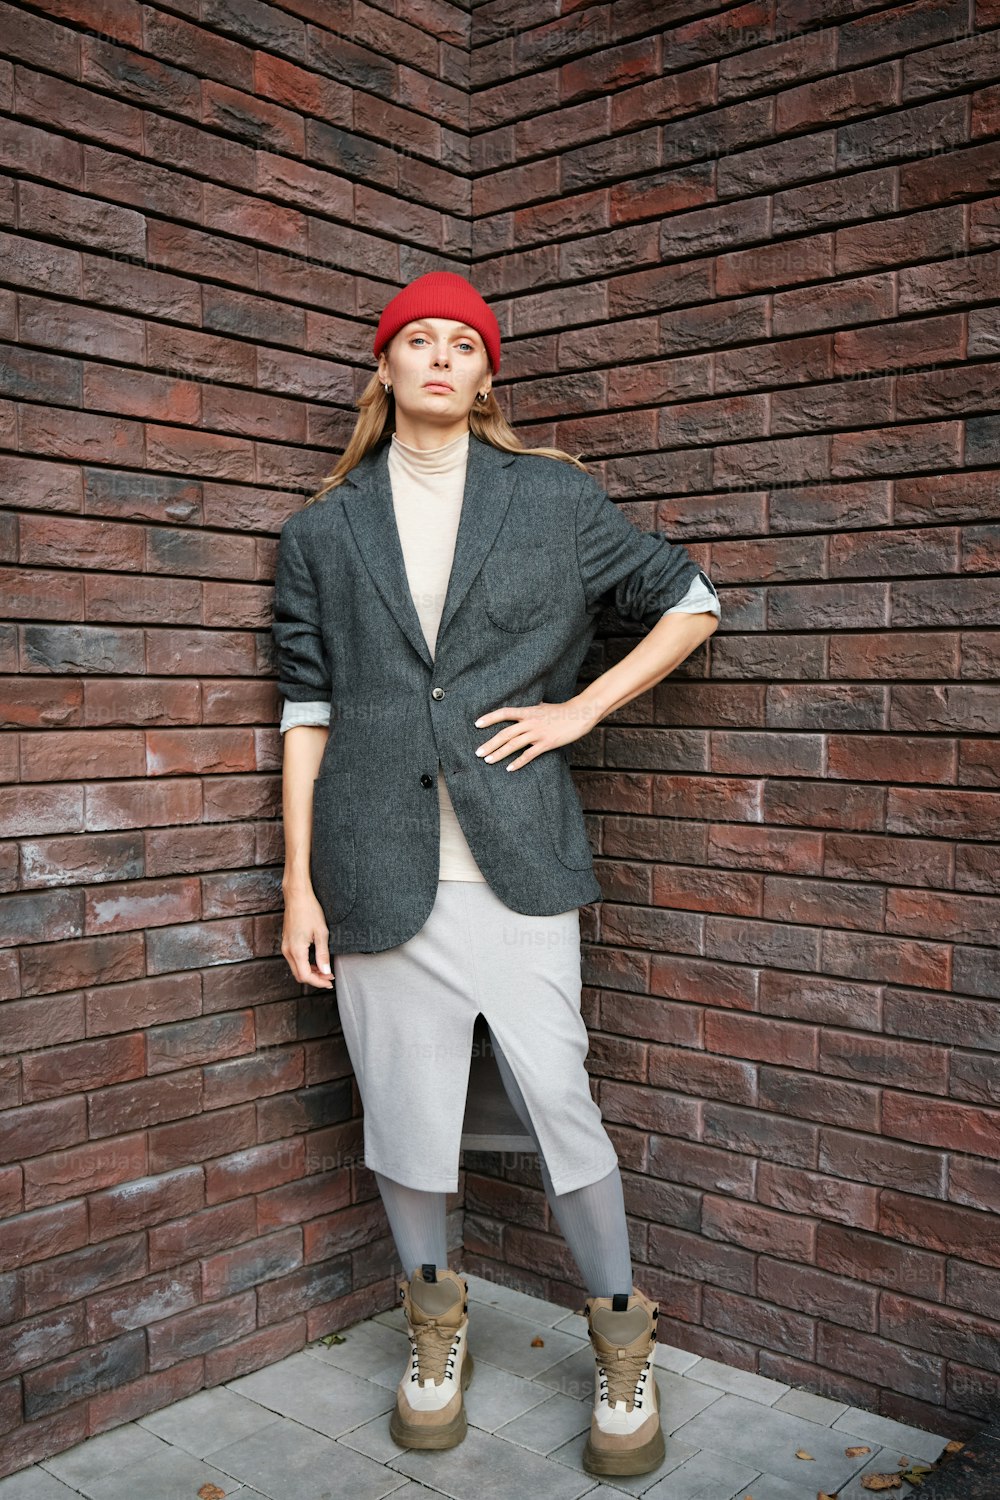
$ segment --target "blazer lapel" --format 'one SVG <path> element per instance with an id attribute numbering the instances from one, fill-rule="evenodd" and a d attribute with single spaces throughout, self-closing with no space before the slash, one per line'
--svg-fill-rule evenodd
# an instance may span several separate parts
<path id="1" fill-rule="evenodd" d="M 341 488 L 342 502 L 357 544 L 373 582 L 404 634 L 427 665 L 433 667 L 434 659 L 428 647 L 410 591 L 394 510 L 388 465 L 389 439 L 384 440 L 350 471 Z M 446 629 L 479 570 L 503 522 L 513 491 L 513 454 L 499 449 L 470 433 L 465 484 L 453 560 L 437 635 L 436 653 Z"/>

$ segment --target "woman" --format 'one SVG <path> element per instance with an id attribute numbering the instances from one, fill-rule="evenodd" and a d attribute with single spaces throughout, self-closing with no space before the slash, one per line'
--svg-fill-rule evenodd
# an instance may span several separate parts
<path id="1" fill-rule="evenodd" d="M 455 1188 L 475 1015 L 483 1012 L 506 1091 L 537 1149 L 547 1198 L 591 1294 L 586 1309 L 595 1357 L 595 1402 L 583 1464 L 595 1474 L 647 1473 L 665 1453 L 653 1373 L 657 1306 L 634 1287 L 618 1158 L 590 1091 L 581 996 L 579 905 L 601 897 L 564 747 L 667 674 L 714 631 L 721 613 L 713 585 L 683 548 L 633 527 L 578 460 L 556 448 L 523 449 L 490 393 L 500 362 L 500 327 L 468 280 L 449 271 L 422 275 L 387 303 L 375 334 L 378 370 L 359 401 L 360 418 L 339 464 L 280 535 L 274 629 L 284 710 L 285 914 L 282 951 L 299 981 L 336 990 L 345 1039 L 364 1105 L 365 1161 L 375 1175 L 406 1278 L 398 1284 L 412 1345 L 389 1430 L 402 1446 L 442 1448 L 461 1441 L 467 1429 L 462 1396 L 473 1367 L 467 1348 L 467 1283 L 446 1265 L 445 1198 Z M 610 603 L 651 628 L 641 644 L 579 694 L 573 687 L 602 605 Z"/>

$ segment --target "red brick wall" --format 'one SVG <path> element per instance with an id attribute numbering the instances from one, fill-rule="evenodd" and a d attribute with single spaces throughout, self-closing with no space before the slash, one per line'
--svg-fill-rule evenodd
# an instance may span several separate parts
<path id="1" fill-rule="evenodd" d="M 982 1413 L 997 1384 L 997 962 L 997 375 L 1000 232 L 996 4 L 917 3 L 897 9 L 784 3 L 698 12 L 698 3 L 580 7 L 322 4 L 96 6 L 0 6 L 0 280 L 1 362 L 0 893 L 0 1427 L 3 1473 L 283 1354 L 392 1302 L 394 1255 L 373 1179 L 362 1164 L 359 1101 L 329 996 L 295 985 L 280 953 L 280 753 L 269 626 L 276 535 L 350 433 L 378 313 L 393 289 L 433 266 L 467 267 L 501 318 L 506 358 L 497 391 L 523 438 L 580 451 L 635 519 L 688 541 L 723 590 L 724 627 L 671 678 L 602 724 L 575 756 L 607 900 L 588 912 L 587 994 L 595 1088 L 622 1159 L 638 1281 L 659 1297 L 667 1337 L 683 1347 L 917 1422 L 960 1432 Z M 551 1224 L 537 1172 L 480 1158 L 465 1173 L 466 1266 L 574 1302 L 578 1276 Z M 587 671 L 633 644 L 609 621 Z"/>
<path id="2" fill-rule="evenodd" d="M 0 1099 L 7 1110 L 0 1129 L 0 1473 L 278 1357 L 393 1302 L 393 1251 L 373 1176 L 363 1167 L 359 1102 L 330 994 L 297 985 L 281 954 L 280 740 L 269 629 L 277 533 L 344 444 L 370 370 L 373 327 L 388 294 L 450 253 L 464 266 L 472 249 L 467 80 L 470 16 L 446 2 L 414 8 L 408 20 L 375 8 L 288 0 L 283 4 L 89 4 L 0 6 L 2 175 L 0 222 L 2 695 L 0 750 Z"/>
<path id="3" fill-rule="evenodd" d="M 680 1347 L 940 1431 L 973 1429 L 1000 1386 L 1000 1177 L 1000 859 L 999 673 L 1000 401 L 1000 5 L 941 3 L 882 6 L 790 0 L 723 8 L 686 3 L 476 9 L 472 49 L 475 272 L 485 295 L 503 297 L 510 331 L 505 395 L 521 436 L 583 453 L 637 520 L 686 540 L 722 589 L 723 627 L 672 677 L 604 722 L 575 755 L 606 898 L 589 916 L 586 1004 L 595 1092 L 621 1157 L 638 1285 L 659 1297 L 665 1337 Z M 535 1165 L 510 1164 L 503 1183 L 466 1173 L 466 1245 L 486 1267 L 506 1265 L 573 1306 L 579 1276 L 547 1212 Z M 611 632 L 593 670 L 635 643 Z"/>

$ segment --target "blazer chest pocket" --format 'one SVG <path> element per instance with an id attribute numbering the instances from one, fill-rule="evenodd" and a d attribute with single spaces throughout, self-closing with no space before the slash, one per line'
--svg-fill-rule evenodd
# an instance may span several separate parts
<path id="1" fill-rule="evenodd" d="M 512 546 L 501 536 L 481 569 L 481 579 L 485 610 L 491 621 L 501 629 L 514 632 L 529 631 L 545 624 L 559 611 L 561 597 L 559 567 L 551 544 L 519 542 Z"/>
<path id="2" fill-rule="evenodd" d="M 332 925 L 347 915 L 355 904 L 357 880 L 355 843 L 353 823 L 350 772 L 324 771 L 314 780 L 312 836 L 310 852 L 311 879 L 328 924 Z"/>
<path id="3" fill-rule="evenodd" d="M 592 868 L 593 855 L 587 835 L 581 803 L 570 773 L 569 765 L 560 748 L 544 752 L 529 764 L 537 767 L 536 784 L 539 790 L 544 822 L 549 831 L 557 855 L 564 864 L 575 869 Z"/>

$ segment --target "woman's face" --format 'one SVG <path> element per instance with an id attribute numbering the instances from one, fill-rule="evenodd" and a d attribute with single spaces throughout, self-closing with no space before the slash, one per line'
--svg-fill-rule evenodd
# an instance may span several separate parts
<path id="1" fill-rule="evenodd" d="M 379 355 L 379 379 L 390 382 L 398 411 L 412 420 L 448 425 L 464 419 L 475 404 L 478 392 L 489 390 L 491 382 L 488 356 L 481 335 L 475 330 L 457 321 L 432 316 L 411 321 L 397 332 Z"/>

